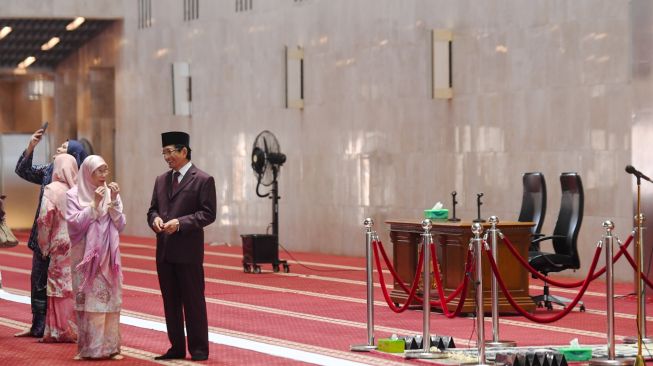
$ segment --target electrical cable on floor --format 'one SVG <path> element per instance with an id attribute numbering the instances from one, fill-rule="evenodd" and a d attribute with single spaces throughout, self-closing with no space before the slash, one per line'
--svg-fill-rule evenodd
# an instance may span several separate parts
<path id="1" fill-rule="evenodd" d="M 310 270 L 318 272 L 354 272 L 365 271 L 365 269 L 322 269 L 314 268 L 304 264 L 300 261 L 295 258 L 280 242 L 279 245 L 283 250 L 295 263 L 292 263 L 298 265 L 307 269 Z"/>
<path id="2" fill-rule="evenodd" d="M 295 258 L 280 242 L 278 244 L 289 257 L 295 262 L 294 264 L 298 265 L 312 271 L 321 272 L 350 272 L 364 271 L 367 269 L 320 269 L 311 267 L 304 264 L 300 261 Z M 272 224 L 269 224 L 266 228 L 266 234 L 270 235 L 269 234 L 269 230 L 272 228 Z"/>

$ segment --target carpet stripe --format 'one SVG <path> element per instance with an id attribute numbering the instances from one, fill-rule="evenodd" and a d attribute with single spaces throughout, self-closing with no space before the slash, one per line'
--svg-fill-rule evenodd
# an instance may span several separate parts
<path id="1" fill-rule="evenodd" d="M 234 331 L 216 327 L 210 327 L 209 340 L 213 343 L 229 346 L 289 359 L 326 366 L 361 366 L 365 364 L 394 366 L 403 364 L 387 360 L 366 356 L 362 354 L 346 352 L 274 338 Z M 122 309 L 120 319 L 122 324 L 163 332 L 166 332 L 165 320 L 160 317 Z M 26 304 L 31 302 L 27 291 L 15 290 L 7 291 L 0 288 L 0 299 Z M 156 355 L 142 350 L 147 355 L 144 359 L 150 360 Z M 29 324 L 15 322 L 22 325 L 16 327 L 24 330 Z M 146 293 L 157 293 L 158 291 L 146 288 Z M 27 295 L 17 294 L 22 293 Z"/>
<path id="2" fill-rule="evenodd" d="M 133 347 L 120 346 L 120 354 L 133 358 L 148 361 L 157 364 L 170 365 L 168 364 L 183 365 L 196 365 L 196 363 L 180 360 L 175 360 L 176 362 L 172 363 L 168 361 L 157 361 L 152 358 L 158 355 L 141 349 L 131 348 Z M 28 328 L 31 324 L 7 318 L 0 317 L 0 325 L 19 330 Z M 4 295 L 0 289 L 0 298 L 7 299 Z M 13 299 L 18 295 L 14 295 L 10 297 Z M 18 302 L 24 303 L 22 300 Z M 29 304 L 29 297 L 27 302 Z"/>
<path id="3" fill-rule="evenodd" d="M 258 285 L 249 283 L 211 278 L 205 278 L 206 282 L 254 289 L 265 290 L 274 292 L 289 293 L 312 297 L 363 304 L 367 303 L 366 299 L 347 297 L 346 296 L 332 295 L 301 290 L 297 290 L 263 285 Z M 126 267 L 122 267 L 124 272 L 132 272 L 157 276 L 156 271 Z M 29 274 L 30 271 L 12 267 L 0 266 L 0 269 L 5 269 L 20 273 Z M 621 313 L 615 313 L 615 317 L 626 319 L 635 319 L 634 315 Z M 591 314 L 607 316 L 605 311 L 593 310 L 587 312 Z M 383 301 L 374 301 L 375 306 L 384 307 L 388 305 Z M 653 316 L 646 316 L 647 321 L 653 321 Z M 602 293 L 601 297 L 606 297 Z"/>
<path id="4" fill-rule="evenodd" d="M 362 329 L 366 329 L 367 325 L 364 323 L 332 318 L 261 306 L 240 303 L 207 297 L 207 302 L 220 305 L 233 307 L 245 310 L 257 311 L 271 314 L 280 315 L 307 320 L 318 321 L 336 325 L 352 327 Z M 506 318 L 501 318 L 501 323 L 525 328 L 538 329 L 545 329 L 551 331 L 575 335 L 580 334 L 604 340 L 605 333 L 586 331 L 570 328 L 511 320 Z M 420 334 L 419 330 L 411 330 L 375 325 L 375 329 L 381 331 L 398 334 Z M 129 290 L 142 292 L 156 295 L 160 295 L 160 291 L 154 289 L 128 285 L 122 287 Z M 464 339 L 454 338 L 456 344 L 469 346 L 470 342 Z M 156 271 L 140 270 L 135 271 L 141 273 L 145 272 L 149 274 L 156 275 Z M 606 315 L 606 312 L 593 311 L 594 314 Z M 616 340 L 623 340 L 624 336 L 615 335 Z M 486 323 L 491 323 L 491 318 L 486 318 Z M 631 316 L 626 316 L 626 318 L 631 318 Z M 14 268 L 6 268 L 12 270 Z"/>
<path id="5" fill-rule="evenodd" d="M 362 281 L 345 279 L 340 278 L 308 274 L 273 272 L 269 272 L 280 276 L 295 277 L 340 283 L 344 283 L 348 284 L 366 286 L 366 281 Z M 243 270 L 241 266 L 231 266 L 209 263 L 204 263 L 204 267 L 228 270 L 239 271 L 239 272 Z M 154 259 L 153 257 L 141 255 L 125 253 L 121 253 L 121 257 L 150 261 Z M 550 292 L 554 292 L 573 294 L 577 294 L 578 290 L 559 288 L 553 287 Z M 31 258 L 30 254 L 11 252 L 7 252 L 8 255 L 26 258 Z M 605 293 L 586 291 L 584 295 L 588 296 L 605 297 Z M 121 243 L 121 246 L 132 246 L 143 247 L 153 249 L 152 247 L 140 244 L 125 244 Z M 536 285 L 529 285 L 529 288 L 541 292 L 543 291 L 543 287 Z M 381 301 L 375 301 L 375 305 L 380 306 L 385 306 L 386 304 Z M 375 281 L 374 287 L 380 289 L 380 284 Z M 386 285 L 386 289 L 393 289 L 394 286 Z M 304 295 L 310 296 L 307 291 Z M 210 252 L 205 251 L 205 255 Z"/>
<path id="6" fill-rule="evenodd" d="M 293 277 L 308 278 L 306 279 L 325 281 L 367 286 L 366 281 L 353 280 L 338 278 L 309 274 L 289 273 L 278 272 L 274 274 L 276 275 L 288 277 Z M 229 270 L 243 271 L 243 266 L 232 266 L 209 263 L 204 262 L 204 267 Z M 133 254 L 127 254 L 121 253 L 121 257 L 146 260 L 153 260 L 154 258 L 150 256 L 137 255 Z M 380 284 L 374 283 L 374 287 L 380 288 Z M 386 288 L 390 289 L 394 288 L 391 286 L 386 286 Z"/>
<path id="7" fill-rule="evenodd" d="M 348 270 L 355 271 L 366 271 L 366 268 L 360 267 L 340 265 L 325 263 L 306 261 L 287 260 L 288 264 L 302 265 L 300 264 L 322 267 Z M 205 250 L 205 255 L 222 257 L 242 259 L 242 254 L 235 254 L 216 252 Z M 125 242 L 121 242 L 120 245 L 121 246 L 137 248 L 155 249 L 155 246 L 152 245 L 136 244 Z M 389 274 L 390 272 L 384 269 L 384 272 Z M 209 247 L 215 247 L 215 245 L 210 245 L 209 243 Z M 242 266 L 238 268 L 242 271 Z"/>

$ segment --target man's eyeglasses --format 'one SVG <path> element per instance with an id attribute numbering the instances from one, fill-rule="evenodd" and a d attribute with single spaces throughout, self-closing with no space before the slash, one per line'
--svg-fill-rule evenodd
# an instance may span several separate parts
<path id="1" fill-rule="evenodd" d="M 163 149 L 162 151 L 162 155 L 164 156 L 168 156 L 172 154 L 173 152 L 178 151 L 179 151 L 178 149 L 170 148 L 166 149 Z"/>

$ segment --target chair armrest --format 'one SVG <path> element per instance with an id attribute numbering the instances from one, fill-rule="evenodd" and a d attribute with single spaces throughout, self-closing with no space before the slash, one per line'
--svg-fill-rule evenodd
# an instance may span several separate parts
<path id="1" fill-rule="evenodd" d="M 550 236 L 546 236 L 535 239 L 530 242 L 533 243 L 538 243 L 542 241 L 549 240 L 551 240 L 555 238 L 559 238 L 563 239 L 567 237 L 563 235 L 552 235 Z"/>

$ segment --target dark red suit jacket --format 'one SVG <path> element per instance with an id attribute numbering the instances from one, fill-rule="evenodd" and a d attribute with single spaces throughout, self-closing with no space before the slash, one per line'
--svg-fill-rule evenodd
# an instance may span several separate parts
<path id="1" fill-rule="evenodd" d="M 163 233 L 157 233 L 157 246 L 156 255 L 157 261 L 165 261 L 171 263 L 202 263 L 204 255 L 204 235 L 203 228 L 216 220 L 216 195 L 214 178 L 199 169 L 193 164 L 184 176 L 176 191 L 172 193 L 172 169 L 156 178 L 151 204 L 147 215 L 150 229 L 155 218 L 160 216 L 163 222 L 176 218 L 180 221 L 179 231 L 170 235 Z"/>

